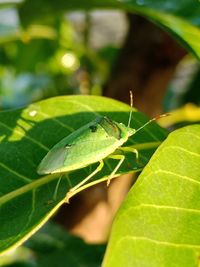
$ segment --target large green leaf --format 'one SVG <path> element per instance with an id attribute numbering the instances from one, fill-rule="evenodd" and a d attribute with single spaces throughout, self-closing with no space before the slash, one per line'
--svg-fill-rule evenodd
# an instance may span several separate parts
<path id="1" fill-rule="evenodd" d="M 31 249 L 35 256 L 35 265 L 45 267 L 63 267 L 63 265 L 66 267 L 100 267 L 105 251 L 106 246 L 103 244 L 87 244 L 81 239 L 77 237 L 68 234 L 65 229 L 64 229 L 51 223 L 48 223 L 24 245 Z"/>
<path id="2" fill-rule="evenodd" d="M 55 224 L 51 222 L 52 223 L 48 223 L 43 227 L 22 246 L 13 251 L 12 250 L 12 254 L 8 253 L 0 257 L 0 267 L 11 267 L 21 266 L 31 267 L 64 267 L 100 267 L 105 251 L 106 246 L 103 244 L 87 244 L 81 239 L 77 237 L 70 235 L 66 230 Z"/>
<path id="3" fill-rule="evenodd" d="M 162 0 L 157 1 L 149 0 L 102 0 L 95 0 L 91 1 L 87 0 L 81 0 L 68 1 L 62 0 L 58 2 L 52 1 L 43 1 L 42 3 L 38 0 L 33 1 L 31 0 L 27 0 L 20 7 L 20 12 L 23 23 L 30 23 L 36 20 L 52 16 L 61 12 L 80 9 L 85 10 L 97 8 L 115 8 L 138 13 L 146 17 L 164 28 L 181 42 L 184 47 L 192 53 L 200 60 L 200 28 L 199 30 L 200 21 L 199 17 L 200 11 L 200 5 L 198 1 L 192 0 L 175 1 L 171 0 L 166 1 Z"/>
<path id="4" fill-rule="evenodd" d="M 142 267 L 155 267 L 159 266 L 166 267 L 195 267 L 199 266 L 200 245 L 200 173 L 200 125 L 195 125 L 182 128 L 171 133 L 168 137 L 158 149 L 139 177 L 119 211 L 115 219 L 110 241 L 103 266 L 108 267 L 112 266 L 119 267 L 127 266 Z"/>
<path id="5" fill-rule="evenodd" d="M 80 170 L 63 175 L 55 175 L 39 176 L 36 171 L 38 164 L 50 148 L 64 137 L 81 126 L 92 120 L 99 115 L 107 115 L 111 118 L 119 122 L 127 123 L 130 109 L 128 105 L 107 98 L 91 96 L 67 96 L 48 99 L 31 105 L 26 108 L 9 111 L 0 113 L 0 208 L 0 251 L 4 251 L 13 246 L 20 244 L 35 232 L 64 202 L 67 191 L 88 175 L 96 166 L 96 164 Z M 129 153 L 126 160 L 117 174 L 138 171 L 142 169 L 146 164 L 155 150 L 168 134 L 154 122 L 136 134 L 129 140 L 128 144 L 133 145 L 139 150 L 139 158 L 138 163 L 135 159 L 135 155 Z M 117 160 L 108 160 L 101 172 L 86 186 L 90 186 L 101 181 L 105 181 L 115 165 Z M 140 113 L 135 111 L 133 114 L 132 127 L 137 128 L 144 124 L 148 120 Z M 84 152 L 87 153 L 87 145 Z"/>
<path id="6" fill-rule="evenodd" d="M 61 0 L 57 3 L 52 0 L 46 0 L 42 3 L 38 0 L 33 1 L 29 0 L 26 0 L 21 7 L 21 11 L 25 10 L 29 13 L 23 15 L 28 19 L 36 19 L 40 16 L 49 16 L 50 13 L 71 10 L 79 9 L 80 10 L 90 10 L 96 8 L 128 8 L 126 7 L 137 9 L 149 9 L 157 11 L 157 13 L 162 12 L 181 17 L 191 23 L 196 25 L 200 25 L 199 12 L 200 14 L 200 6 L 198 2 L 194 0 L 184 0 L 177 2 L 170 0 L 161 0 L 157 1 L 151 0 L 123 0 L 119 1 L 115 0 L 81 0 L 67 1 Z M 39 4 L 41 4 L 41 8 L 36 14 L 35 10 L 36 10 Z M 32 15 L 31 12 L 31 7 L 32 9 Z M 30 15 L 32 17 L 27 17 Z"/>

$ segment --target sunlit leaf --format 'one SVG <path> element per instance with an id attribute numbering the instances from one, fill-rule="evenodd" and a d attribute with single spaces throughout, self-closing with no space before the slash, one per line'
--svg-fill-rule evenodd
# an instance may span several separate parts
<path id="1" fill-rule="evenodd" d="M 0 113 L 0 209 L 0 252 L 4 251 L 23 242 L 43 225 L 48 219 L 64 202 L 67 191 L 88 175 L 96 167 L 96 163 L 86 168 L 63 175 L 58 174 L 56 175 L 38 176 L 37 169 L 39 163 L 52 146 L 73 131 L 100 115 L 106 115 L 116 121 L 127 124 L 130 108 L 129 106 L 114 100 L 102 97 L 88 96 L 67 96 L 48 99 L 31 105 L 26 108 L 9 111 Z M 142 169 L 146 164 L 155 150 L 166 137 L 167 133 L 155 123 L 149 125 L 133 136 L 129 141 L 127 145 L 133 145 L 139 150 L 139 158 L 137 162 L 134 154 L 130 153 L 126 155 L 126 160 L 116 175 L 117 176 L 123 173 L 138 171 Z M 116 165 L 116 160 L 108 160 L 103 169 L 87 186 L 106 180 L 108 176 Z M 132 128 L 138 128 L 148 120 L 140 113 L 135 111 L 133 113 Z M 85 151 L 87 154 L 87 145 Z"/>
<path id="2" fill-rule="evenodd" d="M 178 267 L 182 266 L 189 267 L 194 267 L 199 266 L 200 244 L 200 202 L 199 198 L 200 190 L 200 125 L 191 125 L 172 132 L 158 149 L 149 162 L 126 198 L 115 219 L 110 240 L 103 267 L 109 267 L 113 266 L 120 267 L 124 266 L 147 267 L 154 267 L 158 266 L 169 267 Z"/>

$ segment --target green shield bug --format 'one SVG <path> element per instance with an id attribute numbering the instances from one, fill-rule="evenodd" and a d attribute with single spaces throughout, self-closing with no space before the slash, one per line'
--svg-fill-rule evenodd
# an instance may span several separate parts
<path id="1" fill-rule="evenodd" d="M 41 175 L 48 174 L 69 172 L 86 167 L 87 166 L 99 162 L 99 164 L 93 172 L 74 187 L 70 189 L 69 193 L 67 195 L 67 201 L 72 193 L 84 184 L 92 177 L 103 168 L 104 164 L 103 160 L 106 158 L 111 158 L 119 161 L 111 173 L 108 178 L 107 185 L 109 185 L 110 181 L 120 167 L 126 157 L 118 151 L 128 151 L 136 154 L 136 159 L 138 159 L 138 151 L 132 147 L 124 147 L 122 146 L 128 139 L 130 137 L 150 123 L 158 118 L 154 118 L 150 120 L 137 130 L 130 128 L 130 124 L 132 115 L 133 107 L 132 93 L 130 93 L 131 99 L 131 109 L 129 117 L 128 125 L 126 126 L 122 123 L 115 122 L 107 117 L 98 117 L 94 120 L 83 126 L 66 137 L 59 142 L 48 152 L 39 165 L 37 172 Z"/>

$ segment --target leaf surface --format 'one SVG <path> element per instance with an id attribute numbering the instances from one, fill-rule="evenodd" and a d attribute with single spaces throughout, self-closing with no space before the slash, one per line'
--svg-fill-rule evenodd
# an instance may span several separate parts
<path id="1" fill-rule="evenodd" d="M 21 246 L 10 253 L 4 255 L 0 257 L 0 267 L 14 267 L 18 266 L 35 267 L 63 267 L 63 264 L 68 267 L 100 267 L 104 253 L 106 248 L 105 244 L 89 244 L 85 243 L 82 239 L 75 236 L 71 235 L 63 228 L 53 222 L 49 222 L 43 227 L 34 235 L 22 246 Z"/>
<path id="2" fill-rule="evenodd" d="M 172 132 L 158 149 L 137 180 L 120 209 L 115 219 L 109 244 L 103 266 L 108 267 L 114 266 L 119 267 L 125 266 L 144 267 L 154 267 L 158 266 L 167 267 L 194 267 L 199 266 L 200 244 L 200 182 L 200 125 L 191 125 Z"/>
<path id="3" fill-rule="evenodd" d="M 97 164 L 69 173 L 65 175 L 61 174 L 42 176 L 37 175 L 37 167 L 42 159 L 52 146 L 78 128 L 94 119 L 99 115 L 106 115 L 119 122 L 127 123 L 130 109 L 128 105 L 119 102 L 108 98 L 91 96 L 67 96 L 48 99 L 31 105 L 26 108 L 3 112 L 0 113 L 0 209 L 0 251 L 4 251 L 13 246 L 18 245 L 24 241 L 42 226 L 55 211 L 64 203 L 66 194 L 68 190 L 89 175 L 94 168 L 96 168 Z M 135 159 L 135 155 L 131 153 L 127 154 L 127 159 L 116 175 L 141 170 L 148 161 L 152 154 L 166 136 L 167 132 L 155 123 L 148 126 L 133 136 L 127 145 L 133 145 L 137 147 L 140 155 L 137 163 Z M 106 180 L 108 176 L 117 164 L 116 160 L 108 160 L 102 171 L 97 175 L 85 187 Z M 147 120 L 141 113 L 133 112 L 132 126 L 136 128 L 140 127 Z M 87 153 L 87 145 L 84 152 Z"/>

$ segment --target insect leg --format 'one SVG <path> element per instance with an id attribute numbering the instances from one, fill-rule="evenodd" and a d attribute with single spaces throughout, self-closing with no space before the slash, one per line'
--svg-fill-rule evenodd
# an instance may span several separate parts
<path id="1" fill-rule="evenodd" d="M 63 176 L 62 174 L 58 179 L 55 189 L 53 196 L 53 201 L 55 201 L 57 197 L 58 190 L 61 180 Z"/>
<path id="2" fill-rule="evenodd" d="M 138 162 L 139 156 L 138 150 L 132 147 L 120 147 L 119 150 L 123 150 L 122 151 L 135 153 L 136 157 L 136 161 Z"/>
<path id="3" fill-rule="evenodd" d="M 97 166 L 97 167 L 92 173 L 79 183 L 77 185 L 70 189 L 68 193 L 67 192 L 66 200 L 67 198 L 66 202 L 68 202 L 68 199 L 72 196 L 70 195 L 74 195 L 72 193 L 79 188 L 84 184 L 90 179 L 103 168 L 104 164 L 103 160 L 98 161 L 101 163 Z"/>
<path id="4" fill-rule="evenodd" d="M 123 162 L 125 158 L 125 156 L 123 155 L 111 155 L 107 158 L 118 159 L 120 160 L 112 172 L 108 178 L 107 182 L 107 186 L 109 186 L 110 182 L 110 181 L 114 176 L 117 171 Z"/>

